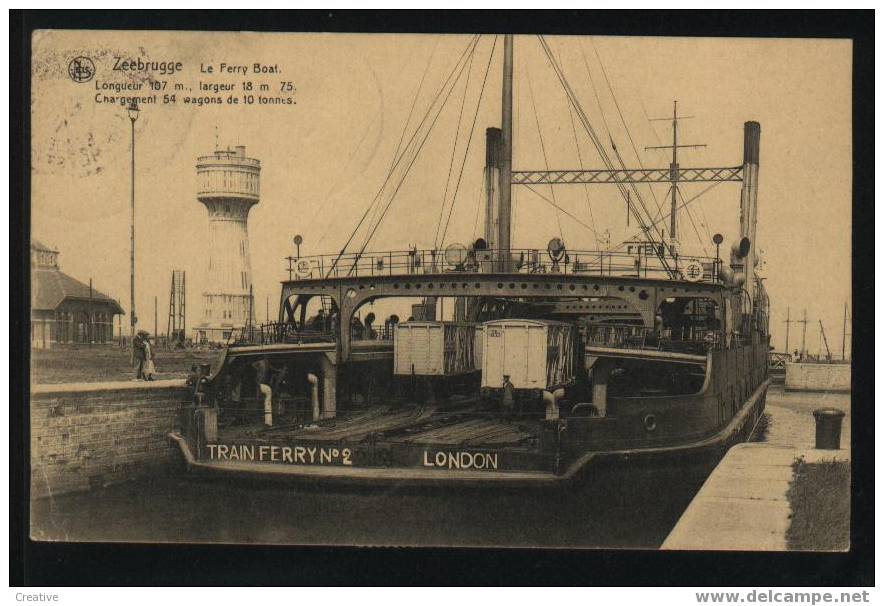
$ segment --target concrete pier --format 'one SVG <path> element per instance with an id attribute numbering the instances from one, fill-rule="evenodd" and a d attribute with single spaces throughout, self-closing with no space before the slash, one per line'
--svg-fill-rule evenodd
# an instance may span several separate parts
<path id="1" fill-rule="evenodd" d="M 729 550 L 778 551 L 787 550 L 786 533 L 790 525 L 791 510 L 786 494 L 793 476 L 792 463 L 801 456 L 810 463 L 833 459 L 850 461 L 850 394 L 805 393 L 787 392 L 779 387 L 773 387 L 768 391 L 766 413 L 770 417 L 764 441 L 737 445 L 729 451 L 703 485 L 660 548 L 670 550 Z M 822 407 L 833 407 L 846 412 L 842 427 L 841 450 L 815 450 L 815 424 L 811 411 Z"/>
<path id="2" fill-rule="evenodd" d="M 851 365 L 847 363 L 821 363 L 799 362 L 786 362 L 785 367 L 785 386 L 786 390 L 824 392 L 849 392 L 851 388 Z"/>

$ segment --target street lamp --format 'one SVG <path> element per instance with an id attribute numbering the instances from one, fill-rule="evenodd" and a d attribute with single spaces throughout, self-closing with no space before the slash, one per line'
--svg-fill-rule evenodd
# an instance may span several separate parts
<path id="1" fill-rule="evenodd" d="M 136 101 L 134 99 L 127 109 L 129 118 L 131 123 L 131 204 L 130 227 L 130 340 L 130 363 L 134 364 L 134 344 L 135 328 L 137 321 L 135 309 L 135 123 L 139 115 L 139 109 Z"/>

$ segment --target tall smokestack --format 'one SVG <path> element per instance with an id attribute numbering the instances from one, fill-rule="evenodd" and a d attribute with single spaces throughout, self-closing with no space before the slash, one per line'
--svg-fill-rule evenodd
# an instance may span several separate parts
<path id="1" fill-rule="evenodd" d="M 486 129 L 486 151 L 485 184 L 486 201 L 484 238 L 489 249 L 496 249 L 499 225 L 499 190 L 498 185 L 500 177 L 500 161 L 501 129 L 492 127 Z"/>
<path id="2" fill-rule="evenodd" d="M 740 215 L 741 237 L 749 239 L 750 245 L 749 250 L 744 260 L 744 271 L 746 278 L 746 287 L 753 296 L 754 301 L 755 267 L 757 246 L 756 235 L 758 175 L 759 167 L 760 126 L 758 122 L 751 121 L 744 124 L 744 152 L 743 181 L 741 193 L 741 210 Z"/>

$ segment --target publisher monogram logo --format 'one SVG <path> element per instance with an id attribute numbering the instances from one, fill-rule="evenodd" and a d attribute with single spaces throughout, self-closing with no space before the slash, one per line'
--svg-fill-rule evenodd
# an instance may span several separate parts
<path id="1" fill-rule="evenodd" d="M 90 81 L 95 76 L 95 66 L 93 62 L 89 57 L 79 56 L 70 61 L 68 68 L 68 73 L 71 79 L 75 82 L 82 83 Z"/>

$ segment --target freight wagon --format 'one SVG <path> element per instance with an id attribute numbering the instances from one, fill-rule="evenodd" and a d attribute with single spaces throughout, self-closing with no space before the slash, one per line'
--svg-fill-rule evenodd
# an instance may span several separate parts
<path id="1" fill-rule="evenodd" d="M 476 329 L 475 324 L 432 321 L 410 321 L 398 324 L 394 334 L 394 374 L 398 376 L 434 376 L 439 377 L 460 375 L 475 372 L 481 369 L 475 357 Z"/>
<path id="2" fill-rule="evenodd" d="M 506 319 L 483 323 L 482 389 L 502 389 L 507 375 L 514 389 L 550 391 L 572 384 L 576 379 L 577 332 L 574 326 L 566 323 L 542 320 Z"/>

